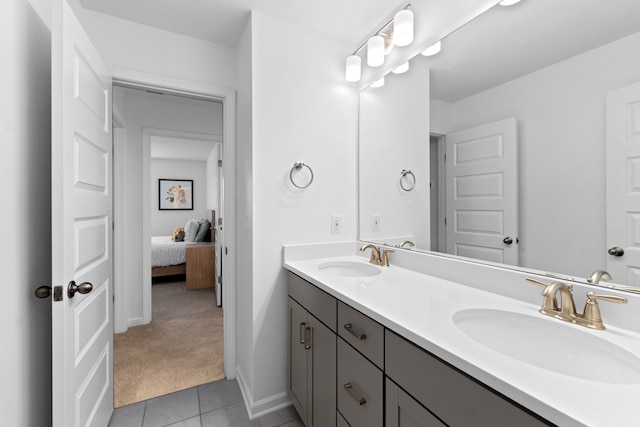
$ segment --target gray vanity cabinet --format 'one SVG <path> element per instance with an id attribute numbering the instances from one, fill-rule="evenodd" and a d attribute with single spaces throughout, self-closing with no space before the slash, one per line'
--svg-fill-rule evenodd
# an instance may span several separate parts
<path id="1" fill-rule="evenodd" d="M 288 306 L 289 372 L 288 392 L 295 408 L 307 427 L 492 427 L 499 426 L 540 427 L 553 425 L 472 378 L 322 290 L 294 274 L 289 272 L 288 289 L 289 293 Z"/>
<path id="2" fill-rule="evenodd" d="M 307 427 L 336 427 L 336 335 L 335 331 L 336 313 L 336 299 L 294 275 L 289 275 L 288 321 L 289 373 L 288 384 L 288 392 L 295 408 Z"/>
<path id="3" fill-rule="evenodd" d="M 453 427 L 491 427 L 500 426 L 539 427 L 552 425 L 508 400 L 490 389 L 391 331 L 385 330 L 385 372 L 387 376 L 405 390 L 446 424 Z"/>
<path id="4" fill-rule="evenodd" d="M 341 338 L 338 341 L 338 376 L 337 405 L 340 412 L 351 427 L 384 427 L 384 379 L 383 372 Z"/>
<path id="5" fill-rule="evenodd" d="M 392 381 L 386 377 L 386 389 L 385 396 L 386 414 L 385 418 L 386 422 L 386 427 L 447 427 L 442 422 L 421 405 L 407 393 L 401 389 Z"/>

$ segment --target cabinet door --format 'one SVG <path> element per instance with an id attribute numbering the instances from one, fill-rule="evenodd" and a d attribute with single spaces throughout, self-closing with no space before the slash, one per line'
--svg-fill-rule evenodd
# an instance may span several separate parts
<path id="1" fill-rule="evenodd" d="M 386 381 L 386 427 L 447 427 L 443 423 L 422 406 L 408 394 L 402 390 L 392 381 L 387 378 Z"/>
<path id="2" fill-rule="evenodd" d="M 308 427 L 336 427 L 336 334 L 309 313 L 307 322 L 311 328 L 310 356 L 308 368 L 311 374 L 310 395 L 311 405 L 309 406 Z"/>
<path id="3" fill-rule="evenodd" d="M 305 309 L 290 298 L 288 300 L 288 328 L 289 366 L 288 391 L 294 407 L 302 419 L 307 425 L 308 407 L 308 380 L 307 359 L 308 351 L 305 336 L 309 336 L 309 326 L 307 323 L 307 313 Z"/>
<path id="4" fill-rule="evenodd" d="M 382 372 L 368 360 L 340 338 L 337 347 L 338 361 L 337 405 L 340 412 L 352 427 L 384 427 L 384 410 L 383 391 L 384 385 Z"/>

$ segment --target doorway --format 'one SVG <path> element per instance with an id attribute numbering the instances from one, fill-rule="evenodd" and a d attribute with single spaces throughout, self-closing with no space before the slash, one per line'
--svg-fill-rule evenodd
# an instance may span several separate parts
<path id="1" fill-rule="evenodd" d="M 430 136 L 430 154 L 429 158 L 430 166 L 430 180 L 429 184 L 430 190 L 430 250 L 438 252 L 446 252 L 446 173 L 445 169 L 446 165 L 445 160 L 446 145 L 445 135 L 432 133 Z"/>
<path id="2" fill-rule="evenodd" d="M 166 177 L 179 178 L 189 170 L 201 169 L 206 178 L 194 180 L 194 197 L 197 190 L 202 194 L 210 179 L 216 182 L 216 191 L 206 192 L 206 198 L 194 199 L 194 209 L 186 213 L 197 220 L 214 210 L 217 218 L 223 218 L 230 208 L 224 205 L 225 178 L 228 172 L 221 169 L 222 159 L 228 159 L 224 144 L 233 137 L 222 133 L 227 124 L 222 118 L 222 108 L 226 99 L 190 93 L 175 89 L 162 91 L 155 85 L 151 90 L 145 85 L 118 82 L 114 87 L 114 92 L 121 90 L 143 98 L 171 98 L 172 102 L 182 104 L 189 110 L 187 116 L 194 119 L 194 104 L 217 104 L 219 132 L 190 131 L 168 124 L 166 116 L 159 127 L 151 123 L 132 126 L 132 121 L 140 121 L 140 114 L 129 108 L 116 108 L 116 99 L 114 95 L 114 116 L 120 127 L 114 134 L 114 186 L 117 197 L 114 198 L 114 217 L 115 221 L 114 242 L 115 259 L 114 274 L 115 282 L 114 303 L 115 333 L 152 326 L 167 315 L 166 304 L 158 315 L 156 302 L 163 300 L 176 303 L 173 311 L 181 318 L 168 321 L 190 330 L 195 328 L 186 326 L 187 318 L 211 313 L 216 310 L 191 309 L 191 304 L 201 304 L 206 300 L 211 301 L 211 306 L 217 308 L 220 331 L 203 334 L 199 339 L 208 339 L 217 334 L 219 341 L 232 343 L 213 358 L 221 376 L 216 378 L 208 378 L 205 382 L 226 377 L 232 379 L 235 375 L 234 323 L 226 321 L 228 317 L 233 318 L 234 304 L 229 302 L 229 311 L 218 307 L 222 301 L 216 299 L 214 289 L 194 291 L 184 291 L 184 276 L 176 276 L 160 281 L 163 291 L 161 296 L 152 289 L 150 269 L 150 236 L 158 234 L 158 221 L 163 234 L 170 234 L 173 229 L 186 224 L 176 212 L 158 212 L 158 189 L 152 190 L 154 182 L 157 188 L 157 179 L 149 173 L 155 168 L 154 161 L 170 167 Z M 210 153 L 217 153 L 212 167 L 205 166 L 205 162 L 192 159 L 151 159 L 155 141 L 166 148 L 168 142 L 188 144 L 196 142 L 181 151 L 186 155 L 192 155 L 207 138 L 211 144 Z M 142 133 L 138 156 L 127 153 L 127 131 L 122 128 L 138 126 L 136 134 Z M 137 252 L 137 262 L 124 254 L 125 248 L 133 243 L 136 225 L 141 239 Z M 212 223 L 219 247 L 217 252 L 220 256 L 227 237 L 222 231 L 222 223 Z M 159 369 L 154 378 L 161 377 L 162 382 L 167 383 L 167 370 Z M 142 197 L 138 200 L 130 195 L 133 186 L 142 187 L 137 192 Z M 225 299 L 232 302 L 233 289 L 225 289 Z M 132 212 L 140 217 L 138 221 L 127 221 Z M 222 264 L 228 267 L 230 257 L 222 257 Z M 192 297 L 199 292 L 203 295 L 193 298 L 179 299 L 180 295 Z M 187 383 L 172 391 L 197 385 Z M 191 354 L 195 354 L 198 345 L 193 344 Z M 220 264 L 216 271 L 218 277 L 222 268 Z M 185 337 L 185 333 L 176 332 L 178 337 Z M 188 376 L 183 372 L 178 375 L 183 379 Z M 130 289 L 141 283 L 132 293 Z M 189 363 L 181 363 L 182 370 Z M 216 277 L 216 283 L 221 283 L 221 278 Z M 127 346 L 136 344 L 128 340 Z M 227 191 L 231 190 L 227 179 Z M 205 205 L 214 209 L 203 209 Z M 216 193 L 210 198 L 209 193 Z M 228 360 L 232 363 L 221 363 Z M 182 164 L 182 169 L 176 166 Z"/>

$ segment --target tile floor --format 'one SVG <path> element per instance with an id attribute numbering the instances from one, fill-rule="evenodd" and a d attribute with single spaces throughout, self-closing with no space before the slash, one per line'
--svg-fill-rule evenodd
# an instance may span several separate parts
<path id="1" fill-rule="evenodd" d="M 237 381 L 224 379 L 142 402 L 125 406 L 115 409 L 108 427 L 286 427 L 300 427 L 304 426 L 294 409 L 290 406 L 253 420 L 249 419 Z"/>

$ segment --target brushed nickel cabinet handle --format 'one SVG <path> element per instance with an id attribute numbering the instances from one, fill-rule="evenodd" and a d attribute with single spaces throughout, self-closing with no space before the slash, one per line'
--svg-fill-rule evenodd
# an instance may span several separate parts
<path id="1" fill-rule="evenodd" d="M 365 404 L 366 404 L 366 399 L 358 396 L 357 395 L 353 390 L 352 384 L 351 383 L 347 383 L 343 386 L 345 391 L 349 394 L 351 398 L 355 401 L 361 406 Z"/>
<path id="2" fill-rule="evenodd" d="M 367 335 L 363 333 L 361 334 L 356 333 L 353 329 L 353 327 L 351 323 L 348 323 L 344 325 L 344 329 L 345 329 L 360 341 L 366 340 L 367 336 Z"/>
<path id="3" fill-rule="evenodd" d="M 305 344 L 305 340 L 304 331 L 303 333 L 306 324 L 305 322 L 301 322 L 299 326 L 299 338 L 300 344 Z"/>
<path id="4" fill-rule="evenodd" d="M 306 327 L 305 330 L 305 349 L 307 349 L 307 350 L 311 348 L 311 327 Z"/>

